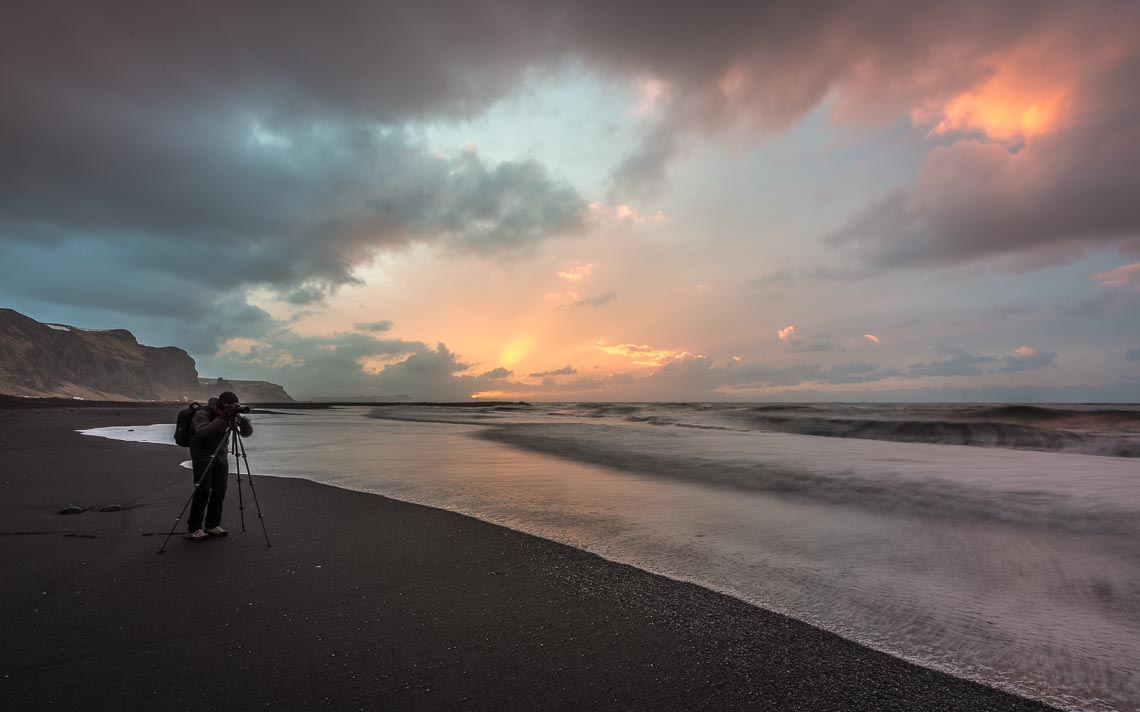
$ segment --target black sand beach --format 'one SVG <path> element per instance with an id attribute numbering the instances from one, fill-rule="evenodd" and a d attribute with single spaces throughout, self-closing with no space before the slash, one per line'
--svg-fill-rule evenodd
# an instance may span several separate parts
<path id="1" fill-rule="evenodd" d="M 0 568 L 0 624 L 4 631 L 0 666 L 2 707 L 14 710 L 485 709 L 1045 710 L 1049 707 L 892 658 L 807 625 L 696 586 L 669 580 L 574 549 L 448 512 L 297 480 L 259 478 L 257 487 L 273 546 L 267 549 L 245 488 L 247 533 L 239 531 L 236 484 L 231 483 L 225 521 L 230 537 L 197 544 L 176 537 L 162 556 L 155 553 L 190 492 L 190 471 L 178 467 L 186 452 L 167 446 L 118 442 L 76 434 L 78 428 L 173 421 L 174 408 L 57 407 L 0 411 Z M 92 508 L 80 515 L 57 514 L 68 505 Z M 99 512 L 104 505 L 120 505 L 120 511 Z"/>

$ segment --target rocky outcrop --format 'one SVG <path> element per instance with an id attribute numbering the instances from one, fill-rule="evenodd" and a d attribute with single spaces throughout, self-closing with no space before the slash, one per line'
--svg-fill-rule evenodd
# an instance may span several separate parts
<path id="1" fill-rule="evenodd" d="M 227 390 L 234 392 L 243 403 L 282 403 L 293 402 L 293 398 L 280 385 L 265 381 L 231 380 L 218 378 L 216 379 L 199 379 L 200 390 L 210 397 Z"/>
<path id="2" fill-rule="evenodd" d="M 131 332 L 124 330 L 89 330 L 61 324 L 43 324 L 11 309 L 0 309 L 0 393 L 30 397 L 65 397 L 98 400 L 171 400 L 200 399 L 210 394 L 208 389 L 202 388 L 193 358 L 177 347 L 152 347 L 140 344 Z M 249 389 L 251 393 L 273 394 L 271 398 L 247 398 L 252 402 L 256 400 L 287 401 L 292 400 L 279 385 L 260 382 L 239 382 L 234 383 L 259 384 Z"/>

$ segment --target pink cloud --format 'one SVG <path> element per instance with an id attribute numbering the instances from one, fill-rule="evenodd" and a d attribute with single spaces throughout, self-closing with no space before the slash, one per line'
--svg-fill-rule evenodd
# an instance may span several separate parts
<path id="1" fill-rule="evenodd" d="M 1135 284 L 1137 289 L 1140 290 L 1140 262 L 1130 264 L 1121 266 L 1112 270 L 1092 275 L 1092 278 L 1098 281 L 1102 286 L 1115 287 L 1120 287 Z"/>
<path id="2" fill-rule="evenodd" d="M 789 325 L 784 328 L 777 331 L 777 336 L 780 341 L 792 341 L 795 337 L 795 329 L 794 325 Z"/>
<path id="3" fill-rule="evenodd" d="M 876 344 L 880 344 L 880 338 L 873 334 L 868 333 L 863 335 L 865 339 L 866 339 Z"/>

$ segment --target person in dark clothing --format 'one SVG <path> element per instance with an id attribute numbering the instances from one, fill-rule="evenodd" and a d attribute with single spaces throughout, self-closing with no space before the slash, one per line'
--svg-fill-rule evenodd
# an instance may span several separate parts
<path id="1" fill-rule="evenodd" d="M 231 408 L 240 402 L 233 392 L 225 391 L 195 412 L 191 424 L 190 450 L 193 467 L 194 481 L 196 485 L 187 522 L 189 532 L 188 537 L 193 540 L 204 540 L 210 537 L 226 536 L 227 532 L 220 526 L 223 505 L 228 479 L 228 457 L 230 425 L 234 423 L 243 438 L 252 435 L 252 427 L 248 419 L 243 416 L 232 413 Z M 216 460 L 210 465 L 214 452 L 218 453 Z"/>

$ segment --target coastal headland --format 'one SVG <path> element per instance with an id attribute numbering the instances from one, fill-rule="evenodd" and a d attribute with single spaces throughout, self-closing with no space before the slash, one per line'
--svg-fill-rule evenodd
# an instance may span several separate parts
<path id="1" fill-rule="evenodd" d="M 0 624 L 6 632 L 0 651 L 0 696 L 12 710 L 243 709 L 486 709 L 1048 710 L 1044 705 L 902 661 L 802 623 L 691 584 L 673 581 L 578 550 L 450 512 L 294 479 L 257 478 L 257 491 L 272 547 L 266 548 L 247 483 L 243 484 L 247 533 L 241 533 L 236 483 L 231 482 L 225 521 L 230 537 L 199 543 L 173 538 L 162 556 L 156 553 L 191 490 L 191 474 L 179 466 L 186 452 L 162 445 L 119 442 L 79 435 L 76 429 L 172 422 L 178 406 L 53 404 L 0 411 Z"/>

